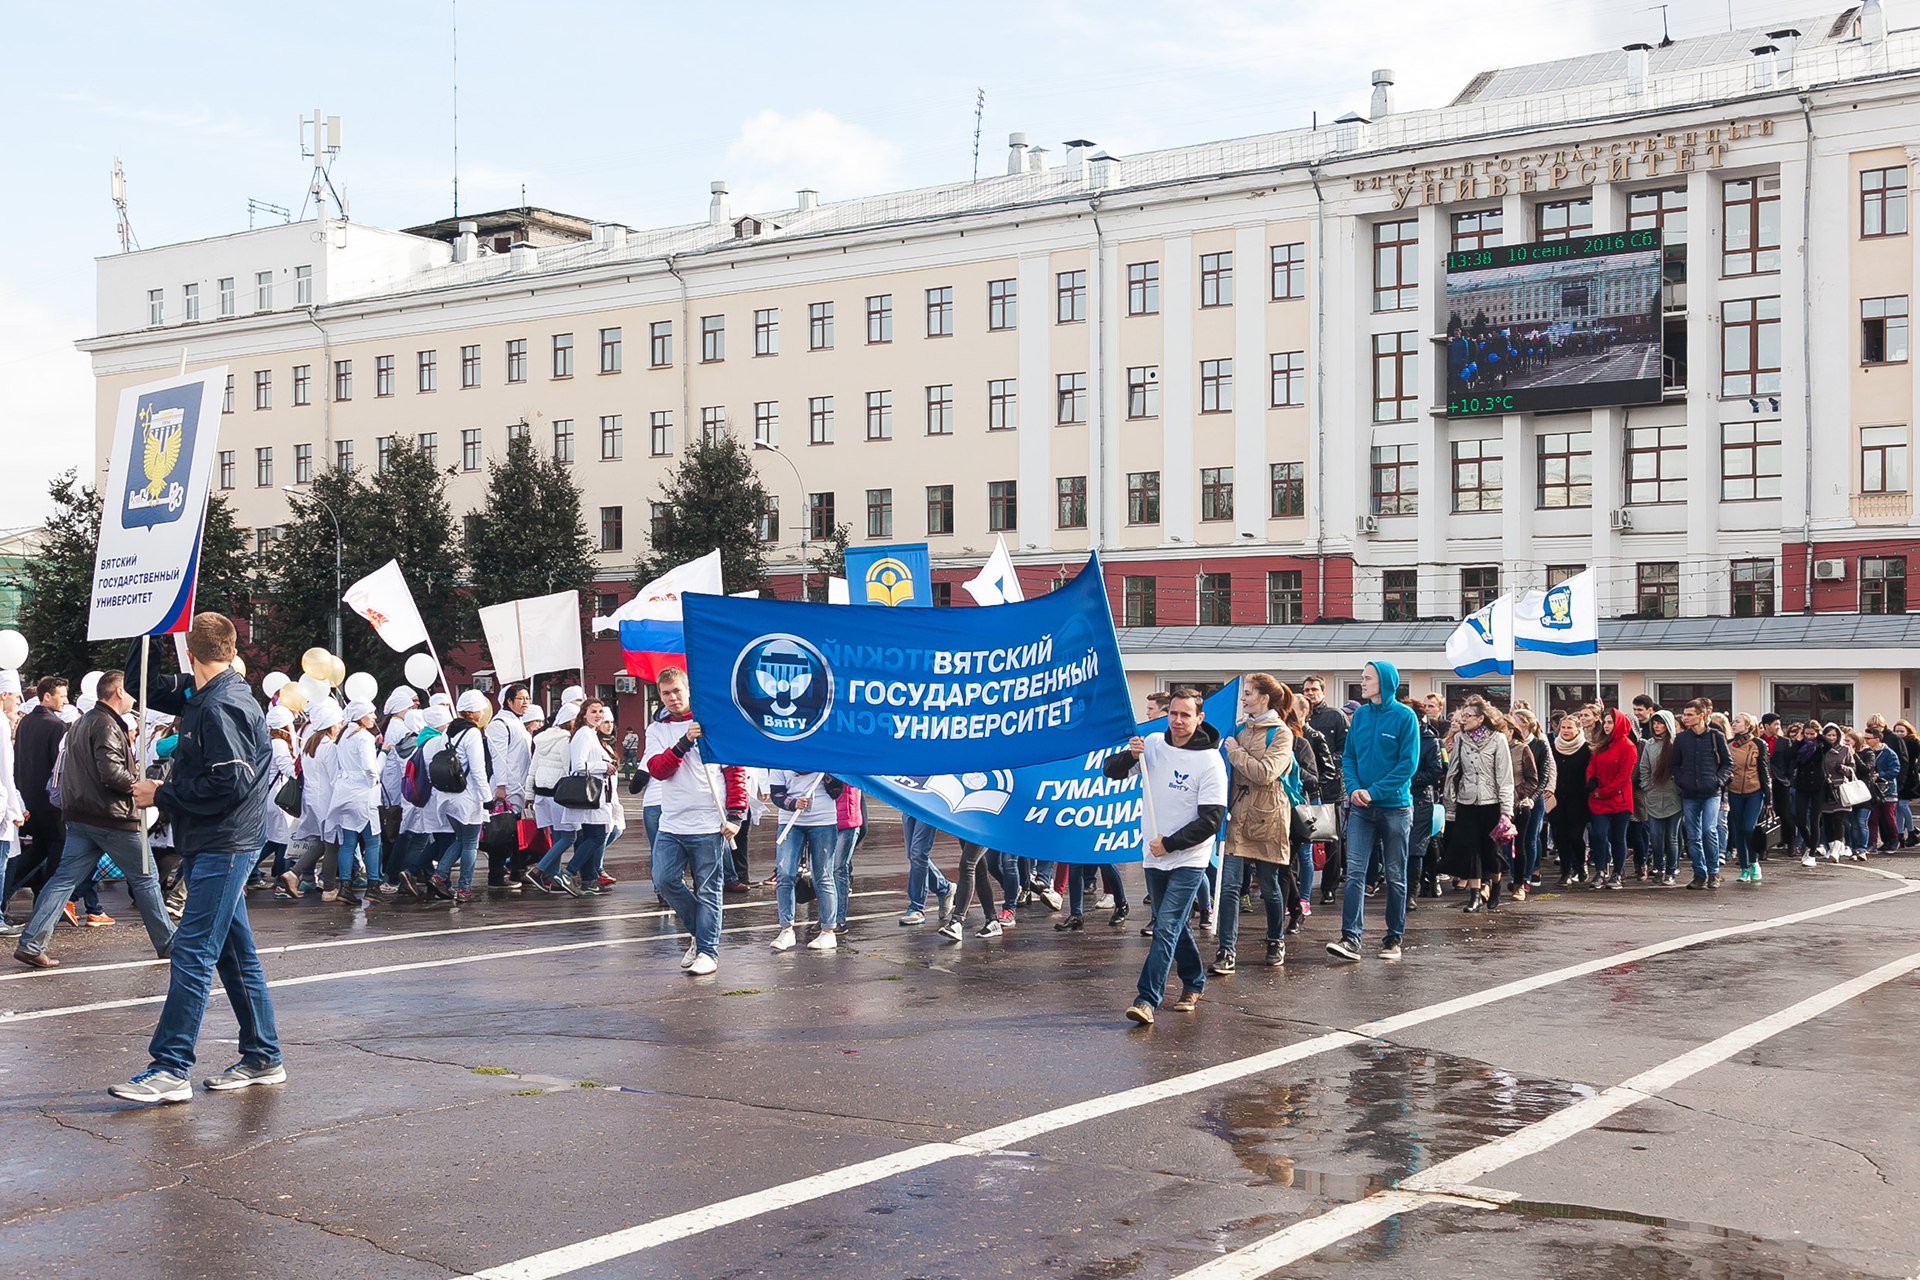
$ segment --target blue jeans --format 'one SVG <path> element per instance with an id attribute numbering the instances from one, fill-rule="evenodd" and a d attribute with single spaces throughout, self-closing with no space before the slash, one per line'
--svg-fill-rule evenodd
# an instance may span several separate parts
<path id="1" fill-rule="evenodd" d="M 1866 805 L 1852 808 L 1847 815 L 1848 844 L 1853 851 L 1864 850 L 1870 846 L 1869 819 L 1872 805 Z"/>
<path id="2" fill-rule="evenodd" d="M 660 824 L 661 806 L 656 804 L 643 807 L 643 823 L 647 836 L 650 850 L 657 838 Z"/>
<path id="3" fill-rule="evenodd" d="M 1727 806 L 1732 846 L 1742 869 L 1756 865 L 1758 861 L 1757 852 L 1752 846 L 1751 835 L 1768 798 L 1764 791 L 1758 790 L 1750 793 L 1729 793 Z"/>
<path id="4" fill-rule="evenodd" d="M 338 874 L 341 881 L 351 881 L 356 849 L 363 850 L 368 882 L 372 884 L 380 882 L 382 845 L 379 826 L 376 822 L 359 831 L 342 829 L 338 855 Z"/>
<path id="5" fill-rule="evenodd" d="M 1203 866 L 1163 870 L 1148 867 L 1144 869 L 1147 891 L 1153 905 L 1153 936 L 1148 955 L 1142 969 L 1137 989 L 1137 1002 L 1156 1009 L 1162 1000 L 1170 967 L 1177 967 L 1184 989 L 1199 992 L 1205 987 L 1205 968 L 1188 924 L 1195 899 L 1210 872 Z"/>
<path id="6" fill-rule="evenodd" d="M 931 852 L 937 829 L 912 815 L 903 815 L 903 836 L 910 865 L 907 889 L 909 912 L 923 912 L 929 888 L 936 897 L 943 897 L 951 891 L 951 884 L 931 859 Z"/>
<path id="7" fill-rule="evenodd" d="M 1905 799 L 1896 800 L 1896 819 L 1899 832 L 1903 836 L 1911 833 L 1914 829 L 1914 820 L 1912 815 L 1910 801 Z"/>
<path id="8" fill-rule="evenodd" d="M 726 839 L 720 832 L 684 835 L 659 832 L 651 854 L 651 875 L 657 894 L 664 898 L 693 937 L 697 953 L 717 958 L 722 909 L 723 873 Z M 681 879 L 690 868 L 695 888 L 690 892 Z"/>
<path id="9" fill-rule="evenodd" d="M 860 833 L 858 828 L 836 829 L 833 854 L 835 889 L 833 928 L 837 931 L 846 927 L 851 888 L 851 869 L 854 850 Z"/>
<path id="10" fill-rule="evenodd" d="M 1682 842 L 1682 813 L 1666 817 L 1650 818 L 1643 824 L 1647 835 L 1647 853 L 1649 870 L 1656 874 L 1672 874 L 1677 872 L 1680 846 Z"/>
<path id="11" fill-rule="evenodd" d="M 173 937 L 169 988 L 149 1048 L 152 1067 L 166 1069 L 184 1078 L 195 1063 L 195 1047 L 216 971 L 237 1017 L 241 1059 L 258 1066 L 279 1063 L 281 1055 L 272 1007 L 248 922 L 243 891 L 258 851 L 202 852 L 186 857 L 187 903 Z"/>
<path id="12" fill-rule="evenodd" d="M 481 828 L 479 824 L 455 823 L 452 833 L 434 833 L 433 847 L 437 855 L 435 875 L 443 880 L 448 879 L 456 854 L 461 864 L 457 890 L 470 890 Z"/>
<path id="13" fill-rule="evenodd" d="M 575 852 L 568 871 L 582 886 L 591 887 L 598 879 L 610 828 L 607 824 L 584 824 L 578 829 L 573 847 Z"/>
<path id="14" fill-rule="evenodd" d="M 1310 904 L 1314 882 L 1315 872 L 1312 853 L 1313 847 L 1312 843 L 1300 843 L 1295 845 L 1293 865 L 1297 868 L 1300 902 Z"/>
<path id="15" fill-rule="evenodd" d="M 1519 836 L 1515 849 L 1514 884 L 1528 885 L 1542 857 L 1545 825 L 1544 793 L 1533 797 L 1533 803 L 1520 812 Z"/>
<path id="16" fill-rule="evenodd" d="M 19 940 L 18 949 L 36 956 L 43 953 L 65 905 L 78 885 L 90 878 L 103 852 L 123 869 L 128 887 L 157 954 L 165 955 L 175 930 L 165 911 L 155 871 L 140 872 L 140 834 L 69 821 L 65 825 L 65 842 L 57 869 L 36 896 L 31 917 Z"/>
<path id="17" fill-rule="evenodd" d="M 1590 819 L 1590 832 L 1591 854 L 1597 880 L 1623 873 L 1627 855 L 1627 830 L 1631 820 L 1630 812 L 1622 811 L 1613 813 L 1593 813 Z"/>
<path id="18" fill-rule="evenodd" d="M 1019 855 L 1009 852 L 999 852 L 997 870 L 1003 893 L 1002 911 L 1012 912 L 1016 909 L 1022 882 Z"/>
<path id="19" fill-rule="evenodd" d="M 1704 877 L 1718 874 L 1722 849 L 1720 828 L 1721 810 L 1720 797 L 1716 794 L 1702 798 L 1682 798 L 1682 816 L 1688 853 L 1695 876 Z"/>
<path id="20" fill-rule="evenodd" d="M 1127 904 L 1127 898 L 1123 883 L 1115 866 L 1111 864 L 1069 865 L 1068 878 L 1068 911 L 1070 915 L 1083 915 L 1085 891 L 1098 875 L 1108 892 L 1112 894 L 1116 908 Z"/>
<path id="21" fill-rule="evenodd" d="M 1282 940 L 1285 916 L 1288 908 L 1282 899 L 1280 864 L 1230 856 L 1223 858 L 1222 873 L 1223 879 L 1217 935 L 1220 950 L 1230 953 L 1236 948 L 1241 904 L 1240 888 L 1246 864 L 1254 868 L 1266 914 L 1266 941 Z"/>
<path id="22" fill-rule="evenodd" d="M 1342 936 L 1358 941 L 1364 930 L 1365 877 L 1371 850 L 1377 838 L 1382 845 L 1382 864 L 1387 883 L 1386 935 L 1398 937 L 1404 933 L 1407 896 L 1406 870 L 1412 806 L 1354 806 L 1349 814 L 1347 829 L 1348 854 L 1342 905 Z"/>
<path id="23" fill-rule="evenodd" d="M 550 833 L 550 847 L 535 869 L 542 880 L 550 880 L 559 872 L 565 852 L 576 840 L 579 834 L 579 829 L 555 831 Z"/>
<path id="24" fill-rule="evenodd" d="M 837 880 L 832 867 L 836 829 L 828 825 L 803 826 L 790 823 L 782 833 L 776 847 L 776 906 L 781 928 L 792 927 L 796 910 L 795 885 L 802 855 L 806 854 L 816 893 L 816 917 L 825 929 L 838 916 Z"/>

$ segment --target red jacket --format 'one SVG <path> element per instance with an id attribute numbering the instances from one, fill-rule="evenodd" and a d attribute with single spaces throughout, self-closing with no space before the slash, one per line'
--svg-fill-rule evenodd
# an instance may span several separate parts
<path id="1" fill-rule="evenodd" d="M 1626 719 L 1617 709 L 1607 709 L 1606 714 L 1610 736 L 1605 746 L 1594 748 L 1588 767 L 1588 812 L 1595 814 L 1631 812 L 1633 803 L 1632 779 L 1638 756 Z"/>
<path id="2" fill-rule="evenodd" d="M 748 801 L 745 769 L 737 766 L 722 766 L 724 803 L 728 820 L 735 823 L 743 822 L 748 812 Z M 683 737 L 674 746 L 646 760 L 645 765 L 650 776 L 659 780 L 668 779 L 676 773 L 691 744 Z M 666 717 L 668 724 L 691 721 L 691 713 Z"/>

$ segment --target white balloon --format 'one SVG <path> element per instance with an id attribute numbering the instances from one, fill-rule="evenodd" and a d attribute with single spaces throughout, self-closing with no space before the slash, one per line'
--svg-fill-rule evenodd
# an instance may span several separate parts
<path id="1" fill-rule="evenodd" d="M 16 670 L 25 665 L 29 651 L 28 642 L 22 634 L 15 629 L 0 630 L 0 669 Z"/>
<path id="2" fill-rule="evenodd" d="M 437 681 L 439 674 L 438 667 L 431 656 L 425 653 L 414 653 L 405 662 L 405 675 L 408 683 L 422 690 L 430 689 Z"/>
<path id="3" fill-rule="evenodd" d="M 97 698 L 97 688 L 103 672 L 96 670 L 87 672 L 83 677 L 80 686 L 82 697 Z"/>
<path id="4" fill-rule="evenodd" d="M 277 695 L 281 688 L 290 683 L 290 679 L 285 673 L 275 671 L 268 674 L 262 679 L 262 690 L 266 697 L 270 699 Z"/>
<path id="5" fill-rule="evenodd" d="M 360 700 L 371 702 L 376 701 L 379 690 L 377 679 L 369 672 L 356 672 L 348 677 L 344 683 L 343 689 L 349 701 Z"/>
<path id="6" fill-rule="evenodd" d="M 311 705 L 329 697 L 331 685 L 310 675 L 303 674 L 298 683 L 299 687 Z"/>

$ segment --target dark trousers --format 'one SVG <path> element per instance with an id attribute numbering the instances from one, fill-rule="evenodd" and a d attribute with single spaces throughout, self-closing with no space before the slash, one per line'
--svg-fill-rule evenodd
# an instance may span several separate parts
<path id="1" fill-rule="evenodd" d="M 23 889 L 38 894 L 57 869 L 65 846 L 65 832 L 60 810 L 49 806 L 31 812 L 26 824 L 17 833 L 31 840 L 27 851 L 8 861 L 0 894 L 0 907 Z"/>

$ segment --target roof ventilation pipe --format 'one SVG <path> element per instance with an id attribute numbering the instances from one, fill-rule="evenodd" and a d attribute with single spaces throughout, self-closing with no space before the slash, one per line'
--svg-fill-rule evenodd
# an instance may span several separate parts
<path id="1" fill-rule="evenodd" d="M 533 271 L 537 266 L 537 250 L 530 244 L 523 241 L 510 245 L 510 269 L 514 272 Z"/>
<path id="2" fill-rule="evenodd" d="M 710 183 L 711 198 L 707 223 L 713 227 L 727 226 L 731 221 L 731 216 L 728 184 L 724 181 L 715 181 Z"/>
<path id="3" fill-rule="evenodd" d="M 1009 176 L 1027 172 L 1026 154 L 1028 145 L 1028 135 L 1022 132 L 1016 132 L 1009 135 L 1009 143 L 1010 151 L 1006 172 Z"/>
<path id="4" fill-rule="evenodd" d="M 1792 83 L 1795 55 L 1801 34 L 1797 29 L 1789 28 L 1767 33 L 1767 39 L 1776 45 L 1776 73 L 1778 81 L 1782 84 Z"/>
<path id="5" fill-rule="evenodd" d="M 1370 108 L 1370 116 L 1372 120 L 1377 121 L 1394 112 L 1392 91 L 1395 73 L 1390 69 L 1375 69 L 1371 74 L 1373 89 Z"/>
<path id="6" fill-rule="evenodd" d="M 1356 152 L 1362 149 L 1367 136 L 1368 121 L 1356 113 L 1349 112 L 1335 120 L 1335 141 L 1334 150 L 1341 152 Z"/>
<path id="7" fill-rule="evenodd" d="M 457 234 L 454 246 L 454 260 L 461 263 L 474 261 L 479 257 L 478 229 L 477 222 L 462 220 L 457 223 Z"/>
<path id="8" fill-rule="evenodd" d="M 1088 158 L 1095 145 L 1092 141 L 1083 139 L 1067 140 L 1066 170 L 1071 181 L 1084 184 L 1089 178 L 1089 165 Z"/>
<path id="9" fill-rule="evenodd" d="M 1885 13 L 1879 0 L 1863 0 L 1858 15 L 1858 27 L 1860 43 L 1865 47 L 1877 46 L 1885 40 L 1887 32 Z"/>
<path id="10" fill-rule="evenodd" d="M 1645 43 L 1636 43 L 1624 46 L 1627 57 L 1627 90 L 1630 96 L 1639 96 L 1645 92 L 1647 84 L 1651 46 Z"/>
<path id="11" fill-rule="evenodd" d="M 1776 47 L 1770 43 L 1752 48 L 1753 59 L 1752 86 L 1756 91 L 1772 88 L 1775 80 L 1775 59 Z"/>
<path id="12" fill-rule="evenodd" d="M 1028 150 L 1027 157 L 1027 171 L 1031 173 L 1039 173 L 1046 172 L 1048 167 L 1048 150 L 1043 147 L 1033 147 Z"/>
<path id="13" fill-rule="evenodd" d="M 800 189 L 797 194 L 797 207 L 800 212 L 811 211 L 818 207 L 818 191 L 813 189 Z"/>
<path id="14" fill-rule="evenodd" d="M 1088 157 L 1091 173 L 1092 185 L 1096 188 L 1104 190 L 1111 189 L 1119 186 L 1121 182 L 1120 162 L 1101 149 L 1096 149 Z"/>

